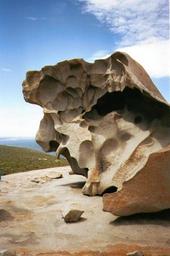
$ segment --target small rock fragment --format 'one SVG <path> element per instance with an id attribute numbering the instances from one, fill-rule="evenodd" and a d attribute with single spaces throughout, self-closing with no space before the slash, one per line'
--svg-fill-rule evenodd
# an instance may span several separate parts
<path id="1" fill-rule="evenodd" d="M 63 178 L 63 177 L 62 173 L 58 173 L 57 171 L 57 173 L 53 172 L 51 173 L 48 174 L 48 175 L 40 177 L 35 177 L 35 178 L 31 180 L 31 182 L 38 183 L 42 184 L 50 181 L 54 179 L 58 179 Z"/>
<path id="2" fill-rule="evenodd" d="M 74 175 L 75 173 L 71 170 L 70 172 L 69 170 L 69 175 Z"/>
<path id="3" fill-rule="evenodd" d="M 31 182 L 43 184 L 51 180 L 48 176 L 43 176 L 45 177 L 38 177 L 40 178 L 37 177 L 31 180 Z"/>
<path id="4" fill-rule="evenodd" d="M 127 256 L 144 256 L 144 254 L 142 252 L 138 251 L 135 251 L 127 253 Z"/>
<path id="5" fill-rule="evenodd" d="M 47 177 L 49 177 L 51 179 L 58 179 L 63 178 L 63 177 L 62 173 L 56 172 L 52 172 L 48 174 Z"/>
<path id="6" fill-rule="evenodd" d="M 31 180 L 31 182 L 38 183 L 40 183 L 40 180 L 37 178 L 35 178 Z"/>
<path id="7" fill-rule="evenodd" d="M 0 252 L 0 256 L 16 256 L 16 252 L 12 250 L 1 250 Z"/>
<path id="8" fill-rule="evenodd" d="M 65 222 L 67 223 L 78 222 L 80 220 L 81 216 L 84 212 L 84 211 L 73 209 L 71 210 L 69 210 L 63 217 Z"/>

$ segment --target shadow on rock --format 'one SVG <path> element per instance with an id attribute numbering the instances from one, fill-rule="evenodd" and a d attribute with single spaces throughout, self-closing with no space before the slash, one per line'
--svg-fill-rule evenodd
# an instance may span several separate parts
<path id="1" fill-rule="evenodd" d="M 3 221 L 11 221 L 15 218 L 10 214 L 11 213 L 3 209 L 0 209 L 0 222 Z"/>
<path id="2" fill-rule="evenodd" d="M 85 186 L 85 181 L 79 181 L 81 182 L 76 182 L 60 185 L 63 186 L 68 186 L 72 188 L 83 188 L 84 184 Z"/>
<path id="3" fill-rule="evenodd" d="M 31 245 L 36 244 L 38 243 L 38 239 L 34 232 L 30 232 L 28 233 L 21 235 L 23 236 L 17 235 L 12 235 L 10 240 L 8 241 L 12 244 L 20 245 L 20 246 L 24 245 L 31 244 Z"/>
<path id="4" fill-rule="evenodd" d="M 119 217 L 115 220 L 110 222 L 110 224 L 115 226 L 124 225 L 143 224 L 141 225 L 148 224 L 154 224 L 166 226 L 170 226 L 170 209 L 169 209 L 154 213 L 145 213 L 130 215 L 132 216 Z"/>

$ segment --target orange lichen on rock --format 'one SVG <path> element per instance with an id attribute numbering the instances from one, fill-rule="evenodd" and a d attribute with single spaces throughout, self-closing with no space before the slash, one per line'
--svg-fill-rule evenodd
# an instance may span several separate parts
<path id="1" fill-rule="evenodd" d="M 28 256 L 26 255 L 33 256 L 125 256 L 129 253 L 135 251 L 143 252 L 144 256 L 169 256 L 170 254 L 170 247 L 168 248 L 164 248 L 148 246 L 142 246 L 133 244 L 129 245 L 125 244 L 118 244 L 114 246 L 111 246 L 111 245 L 101 251 L 89 251 L 91 250 L 85 251 L 69 252 L 65 251 L 37 253 L 35 252 L 29 252 L 26 250 L 18 250 L 18 254 L 19 252 L 21 256 Z"/>
<path id="2" fill-rule="evenodd" d="M 170 157 L 170 145 L 158 152 L 151 154 L 146 164 L 140 172 L 132 179 L 124 183 L 122 190 L 113 194 L 105 194 L 103 198 L 104 206 L 104 210 L 111 212 L 117 215 L 130 215 L 135 213 L 146 212 L 155 212 L 164 209 L 169 208 L 170 198 L 170 165 L 169 161 Z"/>

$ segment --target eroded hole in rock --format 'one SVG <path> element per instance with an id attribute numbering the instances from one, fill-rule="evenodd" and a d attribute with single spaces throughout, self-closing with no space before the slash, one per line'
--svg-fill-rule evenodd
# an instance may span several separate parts
<path id="1" fill-rule="evenodd" d="M 10 221 L 14 219 L 14 218 L 11 214 L 11 213 L 6 210 L 2 209 L 0 209 L 0 222 L 3 221 Z"/>
<path id="2" fill-rule="evenodd" d="M 143 121 L 143 115 L 147 120 L 151 121 L 154 119 L 160 119 L 167 111 L 170 112 L 167 106 L 163 105 L 159 102 L 155 100 L 145 93 L 141 93 L 137 88 L 133 89 L 126 87 L 122 92 L 120 91 L 111 92 L 111 93 L 107 92 L 105 95 L 98 99 L 97 104 L 92 107 L 91 111 L 86 113 L 84 117 L 90 118 L 95 111 L 101 116 L 104 116 L 109 113 L 113 111 L 122 112 L 125 107 L 126 107 L 128 111 L 131 111 L 135 113 L 139 113 L 142 115 L 137 115 L 134 121 L 137 125 Z"/>
<path id="3" fill-rule="evenodd" d="M 40 105 L 44 110 L 44 116 L 41 122 L 38 134 L 36 138 L 37 142 L 42 146 L 45 151 L 57 149 L 57 156 L 61 154 L 65 155 L 69 162 L 73 173 L 88 176 L 87 180 L 82 190 L 83 194 L 92 196 L 117 191 L 112 185 L 113 183 L 123 195 L 118 192 L 114 194 L 108 194 L 104 195 L 104 209 L 118 215 L 132 214 L 141 211 L 153 211 L 169 207 L 169 184 L 167 181 L 169 166 L 169 155 L 170 135 L 169 131 L 170 123 L 170 108 L 168 103 L 164 99 L 152 82 L 148 75 L 142 67 L 126 54 L 120 52 L 112 54 L 108 59 L 88 63 L 81 59 L 68 60 L 53 66 L 46 67 L 38 72 L 28 72 L 26 79 L 23 84 L 23 90 L 26 101 Z M 145 181 L 154 180 L 154 186 L 145 186 Z M 135 193 L 136 202 L 131 205 L 131 199 Z M 164 184 L 164 191 L 160 190 L 163 188 L 158 184 Z M 139 191 L 139 187 L 145 188 Z M 104 188 L 108 189 L 103 192 Z"/>
<path id="4" fill-rule="evenodd" d="M 76 159 L 70 156 L 70 154 L 69 150 L 65 147 L 60 151 L 60 154 L 64 156 L 67 160 L 70 165 L 72 170 L 74 170 L 74 173 L 79 175 L 79 174 L 84 176 L 87 177 L 88 169 L 89 168 L 80 168 Z"/>
<path id="5" fill-rule="evenodd" d="M 69 136 L 64 134 L 61 134 L 61 140 L 63 145 L 65 145 L 69 139 Z"/>
<path id="6" fill-rule="evenodd" d="M 49 142 L 49 148 L 50 146 L 49 152 L 55 152 L 57 149 L 59 145 L 60 144 L 56 141 L 52 140 Z"/>
<path id="7" fill-rule="evenodd" d="M 72 157 L 71 156 L 69 160 L 67 159 L 72 169 L 72 171 L 73 169 L 75 173 L 79 175 L 83 175 L 83 176 L 87 177 L 88 169 L 89 168 L 80 168 L 76 159 Z"/>
<path id="8" fill-rule="evenodd" d="M 95 131 L 95 126 L 89 126 L 88 129 L 90 132 L 94 133 Z"/>
<path id="9" fill-rule="evenodd" d="M 126 132 L 124 133 L 120 136 L 121 141 L 127 141 L 133 136 L 129 133 Z"/>
<path id="10" fill-rule="evenodd" d="M 80 127 L 84 128 L 88 127 L 88 124 L 84 121 L 83 120 L 80 124 Z"/>
<path id="11" fill-rule="evenodd" d="M 118 188 L 115 186 L 111 186 L 109 187 L 103 191 L 102 196 L 107 193 L 112 193 L 116 192 Z"/>
<path id="12" fill-rule="evenodd" d="M 111 112 L 115 110 L 123 109 L 125 105 L 125 103 L 124 94 L 122 92 L 118 92 L 108 93 L 108 91 L 105 95 L 98 100 L 96 105 L 94 106 L 93 106 L 92 110 L 94 110 L 94 109 L 102 116 L 106 115 L 106 114 Z"/>
<path id="13" fill-rule="evenodd" d="M 142 117 L 140 116 L 136 116 L 134 120 L 135 124 L 141 123 L 142 121 Z"/>

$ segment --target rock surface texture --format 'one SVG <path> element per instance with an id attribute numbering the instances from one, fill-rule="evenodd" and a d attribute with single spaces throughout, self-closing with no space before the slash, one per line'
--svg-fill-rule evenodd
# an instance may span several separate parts
<path id="1" fill-rule="evenodd" d="M 87 195 L 104 195 L 104 209 L 120 216 L 141 212 L 159 211 L 170 207 L 170 107 L 152 82 L 145 70 L 134 60 L 125 53 L 117 52 L 106 59 L 97 60 L 93 63 L 88 63 L 81 59 L 75 59 L 61 62 L 53 66 L 46 66 L 40 71 L 32 71 L 27 73 L 27 77 L 23 84 L 23 92 L 26 101 L 39 105 L 43 108 L 44 116 L 40 124 L 36 139 L 45 151 L 56 151 L 58 156 L 62 154 L 67 158 L 74 173 L 86 176 L 87 180 L 83 188 L 83 193 Z"/>
<path id="2" fill-rule="evenodd" d="M 127 253 L 127 256 L 143 256 L 145 255 L 141 252 L 139 251 L 135 251 L 133 252 Z"/>
<path id="3" fill-rule="evenodd" d="M 0 253 L 15 251 L 17 256 L 123 256 L 136 251 L 141 252 L 146 256 L 170 256 L 170 210 L 165 210 L 161 212 L 135 215 L 124 217 L 117 217 L 107 212 L 102 211 L 102 197 L 92 197 L 84 196 L 81 192 L 81 188 L 86 178 L 79 175 L 69 175 L 70 166 L 59 167 L 13 174 L 3 176 L 0 186 L 0 215 L 11 216 L 0 218 Z M 65 223 L 63 216 L 63 212 L 66 208 L 84 210 L 84 212 L 80 221 L 71 223 Z M 32 179 L 51 175 L 51 172 L 56 172 L 64 174 L 62 179 L 53 179 L 44 183 L 33 183 Z M 74 183 L 74 188 L 71 187 Z"/>

